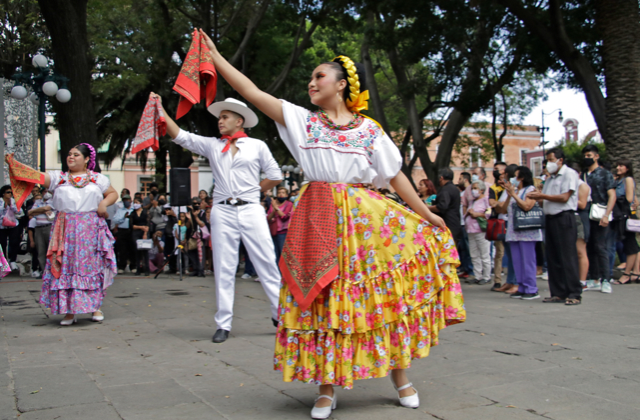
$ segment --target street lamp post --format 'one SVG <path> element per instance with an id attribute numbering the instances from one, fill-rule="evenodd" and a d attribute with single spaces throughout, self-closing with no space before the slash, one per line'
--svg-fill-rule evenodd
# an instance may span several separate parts
<path id="1" fill-rule="evenodd" d="M 37 73 L 29 71 L 14 74 L 12 78 L 16 83 L 11 92 L 11 96 L 16 99 L 22 100 L 28 97 L 33 104 L 38 105 L 38 112 L 39 126 L 38 133 L 40 141 L 40 169 L 42 172 L 46 171 L 45 160 L 45 156 L 46 102 L 48 97 L 55 96 L 59 102 L 64 103 L 68 102 L 71 98 L 71 94 L 66 86 L 69 79 L 57 73 L 49 64 L 49 59 L 43 55 L 38 54 L 33 57 L 32 62 L 33 66 L 37 68 Z M 32 90 L 30 95 L 27 88 Z M 58 87 L 62 84 L 62 88 Z"/>
<path id="2" fill-rule="evenodd" d="M 288 183 L 291 189 L 292 188 L 293 182 L 297 182 L 300 174 L 301 173 L 301 169 L 299 166 L 295 167 L 291 165 L 284 165 L 281 169 L 284 175 L 284 181 L 288 182 Z M 288 172 L 289 176 L 287 177 L 286 175 Z"/>
<path id="3" fill-rule="evenodd" d="M 543 157 L 545 154 L 545 145 L 549 142 L 545 141 L 545 132 L 549 130 L 549 127 L 544 126 L 544 118 L 546 114 L 548 116 L 553 114 L 554 112 L 559 111 L 559 113 L 558 120 L 561 124 L 563 120 L 562 110 L 559 108 L 545 114 L 544 110 L 541 110 L 542 120 L 542 126 L 538 128 L 538 130 L 541 134 L 541 141 L 539 145 L 541 145 L 543 150 Z"/>

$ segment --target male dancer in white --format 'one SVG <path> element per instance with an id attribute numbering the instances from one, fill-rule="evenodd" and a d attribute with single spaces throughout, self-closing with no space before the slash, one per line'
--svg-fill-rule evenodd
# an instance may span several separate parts
<path id="1" fill-rule="evenodd" d="M 268 190 L 279 184 L 282 179 L 281 171 L 264 141 L 248 137 L 242 129 L 258 125 L 257 115 L 243 103 L 229 97 L 224 101 L 211 104 L 207 110 L 219 118 L 218 126 L 223 138 L 205 137 L 182 131 L 164 110 L 168 132 L 175 143 L 195 153 L 208 158 L 216 184 L 211 215 L 212 246 L 217 300 L 217 311 L 215 318 L 218 328 L 211 341 L 218 343 L 224 342 L 228 337 L 232 325 L 235 277 L 239 256 L 239 244 L 242 239 L 271 305 L 273 324 L 277 326 L 277 310 L 281 276 L 276 264 L 274 247 L 264 210 L 260 203 L 260 192 Z M 266 179 L 260 181 L 260 171 L 265 173 Z M 161 101 L 160 96 L 152 92 L 149 97 L 156 97 Z"/>

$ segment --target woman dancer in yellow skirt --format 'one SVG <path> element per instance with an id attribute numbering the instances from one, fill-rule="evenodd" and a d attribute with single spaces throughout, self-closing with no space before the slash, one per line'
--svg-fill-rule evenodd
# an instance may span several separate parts
<path id="1" fill-rule="evenodd" d="M 276 122 L 281 137 L 311 182 L 301 189 L 280 262 L 283 278 L 280 300 L 280 314 L 275 353 L 275 368 L 283 372 L 285 382 L 295 380 L 320 385 L 320 395 L 311 413 L 312 418 L 328 418 L 338 402 L 332 385 L 352 388 L 354 380 L 390 376 L 402 406 L 418 408 L 418 392 L 407 379 L 406 370 L 414 359 L 428 356 L 430 347 L 438 344 L 439 329 L 464 321 L 466 317 L 460 285 L 456 273 L 458 254 L 453 240 L 442 219 L 429 211 L 400 170 L 402 161 L 398 149 L 376 122 L 359 114 L 367 105 L 368 94 L 364 89 L 364 72 L 347 57 L 340 56 L 315 68 L 308 85 L 311 102 L 321 110 L 314 112 L 277 99 L 260 90 L 222 57 L 211 40 L 206 37 L 217 70 L 236 91 Z M 381 188 L 391 185 L 413 211 L 363 187 L 366 182 Z"/>

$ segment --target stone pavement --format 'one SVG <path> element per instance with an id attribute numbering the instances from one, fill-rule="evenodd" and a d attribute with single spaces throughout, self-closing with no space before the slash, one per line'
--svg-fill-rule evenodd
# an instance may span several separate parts
<path id="1" fill-rule="evenodd" d="M 315 386 L 282 382 L 280 373 L 272 370 L 274 332 L 264 294 L 258 282 L 237 279 L 236 314 L 231 338 L 223 344 L 213 344 L 210 340 L 215 329 L 213 277 L 180 280 L 164 275 L 157 279 L 119 276 L 108 291 L 104 306 L 106 321 L 94 324 L 84 315 L 74 327 L 59 327 L 60 316 L 52 317 L 37 303 L 41 281 L 9 276 L 0 283 L 0 419 L 92 419 L 307 419 L 317 391 Z M 421 396 L 421 406 L 417 411 L 399 407 L 388 378 L 357 382 L 354 391 L 337 390 L 340 401 L 332 416 L 337 419 L 370 420 L 393 418 L 462 420 L 503 419 L 640 419 L 640 304 L 640 285 L 617 286 L 611 295 L 587 291 L 582 305 L 573 307 L 536 301 L 523 302 L 489 290 L 490 286 L 463 285 L 469 320 L 441 331 L 441 345 L 432 349 L 430 357 L 415 362 L 409 374 Z M 546 282 L 540 282 L 541 294 L 548 295 Z"/>

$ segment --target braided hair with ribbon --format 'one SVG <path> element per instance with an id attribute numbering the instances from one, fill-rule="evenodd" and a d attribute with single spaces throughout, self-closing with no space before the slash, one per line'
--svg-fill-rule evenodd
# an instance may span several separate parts
<path id="1" fill-rule="evenodd" d="M 96 168 L 96 158 L 97 156 L 95 148 L 91 145 L 87 143 L 82 143 L 74 147 L 85 157 L 89 157 L 89 161 L 87 164 L 87 169 L 93 172 Z"/>
<path id="2" fill-rule="evenodd" d="M 348 110 L 369 119 L 374 122 L 384 131 L 381 125 L 375 120 L 361 113 L 364 110 L 368 110 L 369 91 L 366 88 L 366 75 L 363 64 L 355 63 L 347 56 L 339 55 L 332 60 L 329 64 L 335 66 L 337 63 L 342 71 L 343 77 L 347 82 L 347 86 L 343 93 L 343 98 Z"/>

